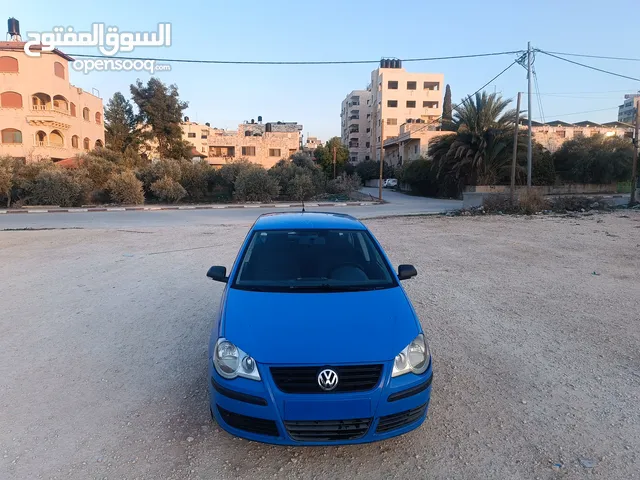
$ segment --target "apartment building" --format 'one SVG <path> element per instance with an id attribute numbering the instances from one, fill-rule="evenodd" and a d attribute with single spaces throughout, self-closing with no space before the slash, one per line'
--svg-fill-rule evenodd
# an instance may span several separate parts
<path id="1" fill-rule="evenodd" d="M 408 72 L 403 68 L 400 60 L 382 60 L 379 67 L 371 73 L 371 83 L 367 89 L 371 95 L 370 104 L 371 108 L 369 126 L 370 157 L 379 161 L 382 144 L 387 138 L 400 136 L 400 127 L 406 123 L 420 121 L 430 124 L 438 124 L 442 111 L 444 75 L 435 73 L 416 73 Z"/>
<path id="2" fill-rule="evenodd" d="M 615 136 L 629 138 L 630 142 L 633 135 L 633 127 L 629 124 L 615 121 L 599 124 L 588 120 L 574 123 L 570 123 L 557 120 L 544 123 L 532 121 L 532 131 L 533 139 L 538 142 L 550 152 L 554 152 L 560 148 L 564 142 L 572 139 L 600 134 L 608 137 Z M 523 128 L 526 128 L 526 118 L 520 121 Z"/>
<path id="3" fill-rule="evenodd" d="M 640 103 L 640 93 L 636 94 L 628 94 L 624 96 L 624 100 L 623 104 L 619 106 L 618 117 L 618 121 L 624 123 L 633 124 L 636 113 L 636 109 Z"/>
<path id="4" fill-rule="evenodd" d="M 322 141 L 316 137 L 308 136 L 307 137 L 307 138 L 303 148 L 303 151 L 308 154 L 313 155 L 313 152 L 320 146 L 322 146 Z"/>
<path id="5" fill-rule="evenodd" d="M 342 103 L 341 114 L 341 141 L 348 147 L 351 162 L 356 163 L 370 158 L 370 144 L 369 136 L 370 132 L 371 110 L 370 99 L 371 101 L 371 92 L 367 90 L 354 90 L 346 96 Z"/>
<path id="6" fill-rule="evenodd" d="M 210 164 L 218 167 L 237 159 L 243 158 L 269 168 L 283 158 L 288 158 L 293 154 L 300 150 L 300 133 L 303 127 L 295 122 L 274 122 L 262 123 L 260 117 L 257 123 L 253 121 L 240 124 L 237 130 L 226 130 L 212 127 L 208 124 L 191 123 L 187 116 L 182 124 L 183 138 L 194 146 L 197 153 L 206 155 L 206 161 Z"/>
<path id="7" fill-rule="evenodd" d="M 23 159 L 28 162 L 47 160 L 58 161 L 104 145 L 103 104 L 101 98 L 69 83 L 69 64 L 74 59 L 56 49 L 50 52 L 42 52 L 39 57 L 27 56 L 24 52 L 24 42 L 17 40 L 0 42 L 0 156 L 9 156 Z M 35 45 L 32 50 L 39 48 Z"/>

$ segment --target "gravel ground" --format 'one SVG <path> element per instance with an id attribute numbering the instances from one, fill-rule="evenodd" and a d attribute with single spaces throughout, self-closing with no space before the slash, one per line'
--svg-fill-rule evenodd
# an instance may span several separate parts
<path id="1" fill-rule="evenodd" d="M 396 263 L 414 263 L 420 275 L 405 284 L 431 342 L 436 374 L 429 417 L 421 428 L 403 437 L 369 445 L 344 447 L 286 448 L 258 444 L 230 437 L 209 420 L 206 374 L 206 344 L 222 286 L 205 279 L 205 271 L 212 263 L 230 266 L 248 227 L 232 225 L 121 230 L 65 230 L 0 232 L 0 262 L 4 284 L 0 305 L 0 479 L 62 478 L 234 479 L 275 478 L 428 478 L 571 479 L 578 478 L 629 479 L 640 475 L 640 212 L 574 217 L 406 217 L 366 221 Z"/>

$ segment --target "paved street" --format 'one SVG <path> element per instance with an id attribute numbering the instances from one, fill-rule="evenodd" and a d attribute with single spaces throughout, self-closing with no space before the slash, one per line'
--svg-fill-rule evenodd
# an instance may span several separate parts
<path id="1" fill-rule="evenodd" d="M 292 208 L 237 208 L 239 209 L 162 211 L 144 211 L 77 213 L 54 213 L 6 214 L 0 215 L 0 230 L 27 228 L 101 228 L 105 229 L 116 228 L 214 225 L 227 224 L 251 224 L 259 215 L 272 211 L 292 211 Z M 333 211 L 349 214 L 359 218 L 369 218 L 381 216 L 391 216 L 442 212 L 461 208 L 462 201 L 427 198 L 407 195 L 391 191 L 384 190 L 383 197 L 388 203 L 383 205 L 321 208 L 308 208 L 307 211 Z M 377 199 L 378 188 L 365 188 L 361 191 Z"/>

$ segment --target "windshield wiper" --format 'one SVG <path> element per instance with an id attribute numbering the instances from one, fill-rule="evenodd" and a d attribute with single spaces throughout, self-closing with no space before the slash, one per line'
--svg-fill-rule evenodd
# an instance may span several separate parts
<path id="1" fill-rule="evenodd" d="M 342 285 L 320 284 L 315 285 L 292 285 L 287 288 L 290 290 L 307 290 L 318 291 L 335 292 L 358 291 L 376 290 L 385 288 L 387 288 L 383 286 L 351 285 Z"/>

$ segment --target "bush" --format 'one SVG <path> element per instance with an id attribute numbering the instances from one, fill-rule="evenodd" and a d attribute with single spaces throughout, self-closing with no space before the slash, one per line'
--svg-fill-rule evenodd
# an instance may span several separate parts
<path id="1" fill-rule="evenodd" d="M 85 171 L 71 172 L 59 168 L 57 169 L 44 169 L 34 178 L 31 188 L 31 194 L 30 203 L 34 204 L 49 205 L 57 205 L 67 207 L 80 205 L 86 201 L 92 185 Z"/>
<path id="2" fill-rule="evenodd" d="M 255 168 L 262 168 L 262 167 L 249 161 L 245 158 L 242 158 L 223 165 L 219 170 L 220 180 L 220 187 L 226 190 L 229 197 L 232 197 L 234 193 L 235 183 L 240 173 L 249 171 Z"/>
<path id="3" fill-rule="evenodd" d="M 533 158 L 532 171 L 532 185 L 538 186 L 555 185 L 556 175 L 554 164 L 553 157 L 548 151 L 544 150 Z"/>
<path id="4" fill-rule="evenodd" d="M 144 202 L 143 184 L 135 175 L 132 171 L 125 171 L 118 174 L 114 174 L 106 184 L 106 188 L 109 193 L 110 198 L 113 202 L 121 204 L 143 204 Z"/>
<path id="5" fill-rule="evenodd" d="M 358 191 L 361 187 L 362 183 L 357 173 L 352 175 L 342 175 L 334 180 L 330 180 L 327 184 L 326 189 L 327 193 L 333 194 L 348 195 L 355 191 Z"/>
<path id="6" fill-rule="evenodd" d="M 207 196 L 209 189 L 209 184 L 212 168 L 205 162 L 198 162 L 194 163 L 188 160 L 185 160 L 180 163 L 181 169 L 181 179 L 180 183 L 187 193 L 190 200 L 195 201 L 201 200 Z"/>
<path id="7" fill-rule="evenodd" d="M 138 178 L 142 181 L 145 192 L 149 193 L 153 193 L 152 186 L 155 182 L 168 177 L 178 183 L 181 179 L 181 168 L 180 161 L 176 160 L 171 160 L 163 159 L 153 163 L 152 163 L 142 168 L 138 171 Z"/>
<path id="8" fill-rule="evenodd" d="M 182 186 L 182 185 L 172 178 L 168 176 L 166 176 L 159 180 L 158 180 L 151 185 L 151 190 L 156 197 L 161 200 L 175 203 L 186 196 L 187 194 L 186 190 Z"/>
<path id="9" fill-rule="evenodd" d="M 375 179 L 379 179 L 380 171 L 380 162 L 373 160 L 366 160 L 355 165 L 355 171 L 364 182 Z M 383 178 L 396 178 L 394 170 L 392 166 L 386 162 L 383 163 Z"/>
<path id="10" fill-rule="evenodd" d="M 275 164 L 268 172 L 276 181 L 280 188 L 281 195 L 295 200 L 308 199 L 324 189 L 325 178 L 321 169 L 311 161 L 307 161 L 303 158 L 298 164 L 293 161 L 282 160 Z"/>
<path id="11" fill-rule="evenodd" d="M 436 173 L 430 160 L 422 159 L 418 159 L 406 163 L 402 167 L 399 173 L 398 181 L 409 185 L 414 193 L 426 196 L 437 196 L 439 192 Z"/>
<path id="12" fill-rule="evenodd" d="M 13 177 L 14 173 L 15 162 L 13 158 L 9 157 L 0 157 L 0 200 L 6 199 L 7 203 L 6 204 L 8 208 L 11 203 L 12 193 L 12 189 L 14 181 Z"/>
<path id="13" fill-rule="evenodd" d="M 278 195 L 280 187 L 275 179 L 265 170 L 261 167 L 255 166 L 252 168 L 243 170 L 238 174 L 234 183 L 235 197 L 240 201 L 253 201 L 268 202 Z"/>
<path id="14" fill-rule="evenodd" d="M 567 195 L 565 196 L 558 196 L 551 199 L 551 207 L 554 211 L 559 212 L 587 210 L 591 209 L 591 205 L 596 201 L 592 198 L 581 196 L 577 196 Z"/>
<path id="15" fill-rule="evenodd" d="M 519 194 L 517 199 L 519 212 L 530 215 L 550 208 L 550 203 L 538 190 L 532 189 L 525 190 Z"/>

